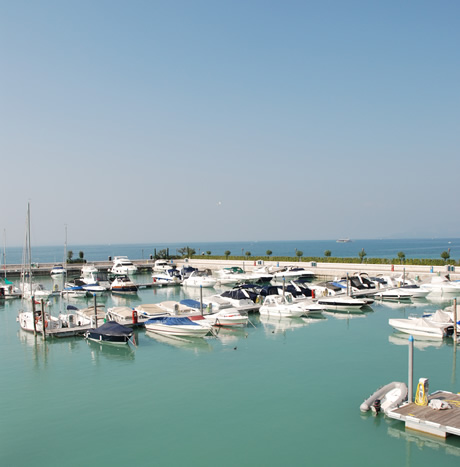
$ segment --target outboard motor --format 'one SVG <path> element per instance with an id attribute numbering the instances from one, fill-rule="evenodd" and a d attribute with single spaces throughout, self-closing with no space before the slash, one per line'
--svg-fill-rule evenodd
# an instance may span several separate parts
<path id="1" fill-rule="evenodd" d="M 374 413 L 374 414 L 378 415 L 381 409 L 381 403 L 380 399 L 376 399 L 373 404 L 372 403 L 371 409 Z"/>

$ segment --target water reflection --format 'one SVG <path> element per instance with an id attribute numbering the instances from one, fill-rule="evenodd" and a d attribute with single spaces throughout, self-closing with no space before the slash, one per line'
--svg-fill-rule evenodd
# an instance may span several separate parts
<path id="1" fill-rule="evenodd" d="M 249 335 L 247 328 L 237 327 L 239 328 L 233 327 L 235 328 L 225 327 L 215 327 L 214 330 L 216 336 L 218 337 L 219 341 L 225 345 L 233 345 L 242 339 L 246 339 Z"/>
<path id="2" fill-rule="evenodd" d="M 414 339 L 414 347 L 419 350 L 425 350 L 431 347 L 436 348 L 440 348 L 446 344 L 445 340 L 437 338 L 433 338 L 421 336 L 415 336 Z M 388 339 L 391 344 L 398 345 L 409 345 L 409 334 L 396 332 L 391 334 Z"/>
<path id="3" fill-rule="evenodd" d="M 153 339 L 162 344 L 166 344 L 175 347 L 195 352 L 195 353 L 206 352 L 212 351 L 212 347 L 206 338 L 188 337 L 170 336 L 166 336 L 149 331 L 146 331 L 146 336 Z"/>
<path id="4" fill-rule="evenodd" d="M 267 335 L 272 334 L 284 333 L 287 331 L 293 331 L 296 329 L 308 326 L 310 323 L 306 321 L 302 318 L 272 316 L 268 315 L 260 315 L 259 319 Z"/>
<path id="5" fill-rule="evenodd" d="M 87 345 L 90 349 L 91 359 L 97 363 L 101 358 L 105 358 L 110 360 L 121 361 L 133 361 L 135 357 L 136 352 L 134 348 L 129 344 L 120 345 L 102 344 L 94 341 L 86 340 Z"/>
<path id="6" fill-rule="evenodd" d="M 421 450 L 421 449 L 428 448 L 445 452 L 443 453 L 456 456 L 460 456 L 460 439 L 453 437 L 445 439 L 429 435 L 430 434 L 421 434 L 405 429 L 404 423 L 399 423 L 388 427 L 388 435 L 394 438 L 402 439 L 406 441 L 409 450 L 408 453 L 409 459 L 407 459 L 408 465 L 412 465 L 410 462 L 410 450 L 411 446 L 414 446 Z"/>

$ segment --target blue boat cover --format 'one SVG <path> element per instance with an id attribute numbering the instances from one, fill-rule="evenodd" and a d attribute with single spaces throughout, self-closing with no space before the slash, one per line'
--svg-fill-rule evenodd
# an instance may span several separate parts
<path id="1" fill-rule="evenodd" d="M 157 318 L 152 318 L 145 322 L 146 325 L 150 323 L 151 324 L 157 324 L 172 325 L 170 326 L 177 325 L 188 325 L 199 326 L 199 324 L 191 320 L 187 317 L 159 317 Z"/>
<path id="2" fill-rule="evenodd" d="M 128 328 L 114 321 L 109 321 L 90 332 L 97 333 L 102 335 L 111 336 L 128 336 L 132 335 L 133 331 L 131 328 Z"/>
<path id="3" fill-rule="evenodd" d="M 200 309 L 200 302 L 196 300 L 190 299 L 185 299 L 180 301 L 181 302 L 179 303 L 192 308 Z M 207 305 L 203 304 L 203 309 L 206 308 Z"/>

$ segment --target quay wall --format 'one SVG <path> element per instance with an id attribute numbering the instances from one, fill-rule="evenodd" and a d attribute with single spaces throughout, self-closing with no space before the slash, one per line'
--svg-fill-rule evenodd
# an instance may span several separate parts
<path id="1" fill-rule="evenodd" d="M 451 280 L 460 280 L 460 267 L 456 268 L 451 266 L 427 266 L 417 265 L 354 263 L 329 263 L 293 261 L 235 260 L 220 260 L 194 258 L 190 259 L 172 260 L 170 262 L 180 268 L 184 265 L 189 265 L 201 269 L 209 269 L 213 271 L 224 267 L 237 266 L 248 272 L 262 266 L 275 267 L 294 266 L 303 267 L 310 270 L 320 279 L 329 279 L 337 277 L 344 277 L 347 273 L 352 274 L 359 272 L 364 272 L 372 276 L 385 275 L 391 275 L 398 276 L 404 273 L 412 279 L 417 278 L 423 281 L 429 281 L 433 275 L 450 275 Z M 48 275 L 55 263 L 41 263 L 32 268 L 34 275 Z M 7 265 L 2 268 L 1 274 L 5 272 L 8 277 L 15 277 L 20 275 L 22 265 Z M 150 272 L 155 260 L 147 260 L 132 260 L 142 271 Z M 79 277 L 82 264 L 67 264 L 68 275 Z M 90 262 L 103 271 L 109 269 L 113 263 L 109 261 Z"/>

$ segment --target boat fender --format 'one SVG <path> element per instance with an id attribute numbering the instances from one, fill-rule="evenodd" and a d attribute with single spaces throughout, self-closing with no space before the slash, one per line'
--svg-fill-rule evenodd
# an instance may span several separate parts
<path id="1" fill-rule="evenodd" d="M 312 290 L 311 293 L 312 295 L 311 296 L 313 300 L 315 297 L 315 290 Z"/>
<path id="2" fill-rule="evenodd" d="M 132 314 L 132 316 L 133 324 L 137 324 L 138 322 L 138 315 L 137 311 L 133 309 Z"/>
<path id="3" fill-rule="evenodd" d="M 45 328 L 48 328 L 48 322 L 49 321 L 45 320 Z"/>

